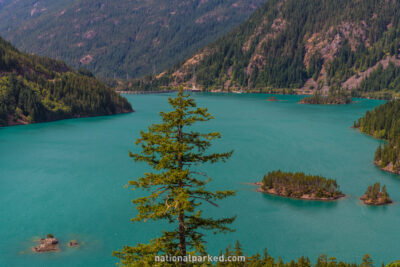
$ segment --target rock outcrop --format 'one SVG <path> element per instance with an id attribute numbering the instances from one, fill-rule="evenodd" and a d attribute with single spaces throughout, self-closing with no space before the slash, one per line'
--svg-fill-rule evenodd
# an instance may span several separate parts
<path id="1" fill-rule="evenodd" d="M 38 246 L 34 247 L 33 246 L 33 251 L 37 253 L 48 252 L 55 252 L 60 250 L 59 247 L 59 241 L 51 235 L 49 235 L 45 238 L 43 238 L 39 240 L 39 242 Z"/>

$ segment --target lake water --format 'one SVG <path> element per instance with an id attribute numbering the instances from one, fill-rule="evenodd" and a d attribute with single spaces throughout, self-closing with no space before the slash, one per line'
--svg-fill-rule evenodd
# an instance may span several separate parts
<path id="1" fill-rule="evenodd" d="M 361 100 L 351 105 L 337 106 L 298 105 L 299 96 L 278 96 L 279 102 L 267 102 L 268 95 L 198 94 L 194 96 L 200 106 L 207 106 L 216 119 L 201 126 L 201 130 L 219 130 L 224 138 L 215 143 L 214 149 L 219 151 L 236 150 L 229 163 L 203 167 L 214 179 L 211 185 L 214 189 L 237 189 L 237 195 L 222 202 L 219 208 L 204 205 L 207 216 L 237 216 L 233 234 L 208 235 L 210 254 L 216 254 L 238 239 L 248 253 L 262 252 L 265 247 L 275 257 L 282 256 L 285 261 L 305 255 L 315 261 L 318 255 L 323 254 L 352 262 L 359 262 L 364 254 L 369 253 L 378 265 L 400 258 L 399 227 L 400 221 L 400 178 L 381 171 L 373 165 L 372 160 L 378 141 L 351 128 L 353 121 L 383 102 L 372 100 Z M 127 96 L 137 112 L 117 116 L 77 119 L 32 125 L 0 128 L 0 266 L 114 266 L 117 261 L 111 254 L 125 245 L 146 242 L 157 235 L 165 225 L 161 223 L 131 223 L 136 212 L 130 201 L 141 193 L 124 188 L 128 182 L 149 169 L 144 164 L 136 164 L 128 156 L 128 151 L 139 151 L 133 142 L 148 125 L 159 121 L 158 111 L 168 109 L 168 94 Z M 245 183 L 260 181 L 265 173 L 277 169 L 288 171 L 302 171 L 337 179 L 347 198 L 333 203 L 285 199 L 255 192 L 255 188 Z M 390 195 L 397 203 L 384 207 L 370 207 L 361 204 L 358 198 L 365 192 L 367 186 L 376 182 L 386 184 Z M 38 255 L 31 252 L 33 240 L 52 232 L 61 242 L 62 252 Z M 65 244 L 73 238 L 82 243 L 79 249 L 67 248 Z"/>

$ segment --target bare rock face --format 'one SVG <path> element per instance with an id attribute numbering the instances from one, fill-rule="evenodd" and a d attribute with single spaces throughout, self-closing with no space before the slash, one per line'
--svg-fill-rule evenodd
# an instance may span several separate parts
<path id="1" fill-rule="evenodd" d="M 70 240 L 72 241 L 68 242 L 68 246 L 71 247 L 78 247 L 79 245 L 77 241 L 75 240 Z"/>
<path id="2" fill-rule="evenodd" d="M 47 236 L 49 237 L 43 239 L 43 238 L 39 240 L 39 245 L 35 247 L 33 247 L 33 251 L 37 253 L 59 251 L 59 241 L 55 238 L 51 236 Z"/>

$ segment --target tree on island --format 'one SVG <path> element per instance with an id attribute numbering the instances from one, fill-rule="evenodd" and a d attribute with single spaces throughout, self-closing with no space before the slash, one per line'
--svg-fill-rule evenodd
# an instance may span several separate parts
<path id="1" fill-rule="evenodd" d="M 352 103 L 352 98 L 348 91 L 345 89 L 338 86 L 333 86 L 335 87 L 331 87 L 328 94 L 326 94 L 320 90 L 316 90 L 312 96 L 308 97 L 302 99 L 299 103 L 304 104 L 320 104 L 324 105 L 337 104 L 348 104 Z"/>
<path id="2" fill-rule="evenodd" d="M 365 204 L 370 205 L 382 205 L 392 203 L 392 201 L 390 198 L 385 185 L 383 186 L 381 191 L 381 187 L 380 183 L 375 183 L 374 185 L 370 185 L 365 193 L 360 199 L 364 201 Z"/>
<path id="3" fill-rule="evenodd" d="M 168 231 L 164 230 L 160 236 L 152 240 L 147 244 L 139 244 L 134 247 L 126 246 L 121 251 L 117 251 L 112 254 L 119 258 L 121 265 L 137 266 L 154 265 L 155 255 L 160 254 L 185 257 L 189 253 L 202 255 L 206 253 L 204 237 L 205 231 L 222 232 L 229 232 L 234 231 L 227 226 L 234 221 L 235 217 L 216 219 L 203 217 L 201 206 L 204 202 L 217 206 L 215 201 L 234 195 L 235 191 L 208 191 L 205 186 L 212 180 L 206 174 L 194 169 L 195 164 L 224 162 L 232 155 L 233 151 L 224 153 L 206 153 L 212 141 L 222 137 L 219 132 L 203 133 L 195 132 L 191 126 L 198 122 L 204 122 L 214 119 L 205 108 L 198 108 L 194 100 L 180 88 L 176 98 L 169 98 L 169 103 L 173 110 L 167 113 L 160 112 L 162 123 L 153 125 L 148 128 L 148 132 L 141 131 L 141 138 L 137 139 L 136 144 L 142 147 L 141 153 L 129 153 L 136 162 L 145 162 L 154 170 L 135 180 L 128 183 L 135 189 L 142 189 L 150 193 L 133 201 L 139 214 L 131 220 L 137 222 L 151 220 L 165 220 L 174 225 L 175 229 Z"/>
<path id="4" fill-rule="evenodd" d="M 339 190 L 339 186 L 335 180 L 316 175 L 310 175 L 300 172 L 293 173 L 291 172 L 283 172 L 279 170 L 277 171 L 273 171 L 264 176 L 260 188 L 262 192 L 275 194 L 278 195 L 295 198 L 318 199 L 337 199 L 345 196 Z"/>

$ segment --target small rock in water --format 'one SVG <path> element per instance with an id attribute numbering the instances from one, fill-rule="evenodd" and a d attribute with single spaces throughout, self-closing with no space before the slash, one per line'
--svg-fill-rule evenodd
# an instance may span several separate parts
<path id="1" fill-rule="evenodd" d="M 77 241 L 75 240 L 71 240 L 68 244 L 69 247 L 78 247 L 79 245 Z"/>
<path id="2" fill-rule="evenodd" d="M 35 247 L 33 247 L 33 251 L 37 253 L 46 252 L 59 251 L 59 241 L 51 235 L 47 235 L 47 237 L 39 240 L 39 245 Z"/>

